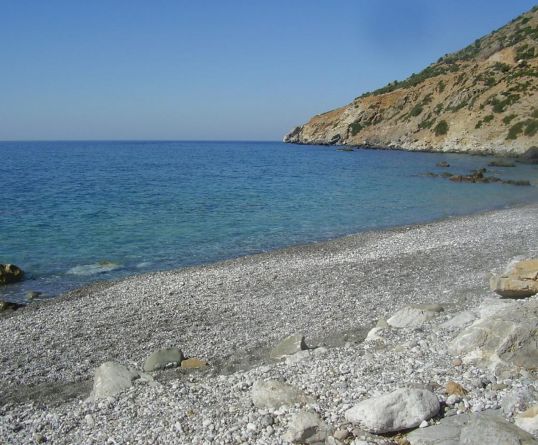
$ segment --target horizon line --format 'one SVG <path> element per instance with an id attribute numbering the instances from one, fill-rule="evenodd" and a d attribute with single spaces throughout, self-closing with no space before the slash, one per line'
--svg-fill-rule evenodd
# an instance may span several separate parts
<path id="1" fill-rule="evenodd" d="M 283 142 L 282 140 L 274 139 L 262 139 L 258 140 L 254 139 L 7 139 L 3 140 L 0 140 L 0 143 L 21 142 Z"/>

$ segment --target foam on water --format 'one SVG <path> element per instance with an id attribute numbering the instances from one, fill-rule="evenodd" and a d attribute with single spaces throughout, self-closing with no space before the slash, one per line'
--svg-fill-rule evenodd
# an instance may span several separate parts
<path id="1" fill-rule="evenodd" d="M 95 264 L 83 265 L 76 266 L 72 268 L 67 271 L 68 274 L 83 276 L 87 276 L 91 275 L 102 274 L 116 270 L 121 269 L 122 266 L 114 263 L 99 263 Z"/>

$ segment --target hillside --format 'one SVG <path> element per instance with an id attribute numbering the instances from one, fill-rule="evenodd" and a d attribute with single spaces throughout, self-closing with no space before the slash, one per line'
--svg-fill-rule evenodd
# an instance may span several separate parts
<path id="1" fill-rule="evenodd" d="M 503 27 L 476 41 L 462 50 L 442 57 L 419 73 L 399 82 L 395 81 L 376 91 L 364 94 L 345 106 L 313 117 L 309 122 L 294 129 L 284 137 L 284 142 L 304 144 L 342 144 L 424 151 L 491 153 L 506 155 L 520 155 L 538 145 L 538 6 Z"/>

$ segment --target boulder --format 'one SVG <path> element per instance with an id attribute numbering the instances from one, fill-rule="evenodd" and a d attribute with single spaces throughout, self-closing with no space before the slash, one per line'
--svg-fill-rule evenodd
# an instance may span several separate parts
<path id="1" fill-rule="evenodd" d="M 450 165 L 447 161 L 443 161 L 436 163 L 436 166 L 439 167 L 447 168 L 451 166 Z"/>
<path id="2" fill-rule="evenodd" d="M 538 330 L 538 300 L 529 300 L 521 304 L 509 305 L 505 311 L 496 311 L 491 316 L 480 319 L 464 330 L 449 344 L 449 352 L 454 355 L 461 356 L 464 362 L 487 367 L 498 375 L 502 375 L 503 371 L 517 371 L 521 368 L 530 370 L 538 368 L 537 334 Z"/>
<path id="3" fill-rule="evenodd" d="M 143 368 L 145 372 L 149 372 L 167 368 L 172 367 L 176 367 L 180 364 L 183 359 L 183 352 L 176 348 L 167 348 L 153 352 L 146 360 L 144 364 Z"/>
<path id="4" fill-rule="evenodd" d="M 490 289 L 505 298 L 526 298 L 538 293 L 538 259 L 529 259 L 510 264 L 505 272 L 499 275 L 492 276 L 490 280 Z"/>
<path id="5" fill-rule="evenodd" d="M 93 389 L 89 399 L 95 400 L 112 396 L 132 386 L 134 380 L 141 379 L 148 381 L 154 380 L 149 376 L 134 369 L 126 367 L 116 362 L 109 361 L 104 363 L 95 371 Z"/>
<path id="6" fill-rule="evenodd" d="M 405 437 L 411 445 L 533 445 L 538 445 L 538 442 L 530 434 L 491 412 L 486 412 L 477 414 L 466 414 L 443 418 L 439 424 L 425 428 L 414 430 Z"/>
<path id="7" fill-rule="evenodd" d="M 345 418 L 350 422 L 356 424 L 361 428 L 376 434 L 395 432 L 415 427 L 421 424 L 422 421 L 427 420 L 439 413 L 440 405 L 436 396 L 430 391 L 422 389 L 405 388 L 380 396 L 365 400 L 361 402 L 345 412 Z"/>
<path id="8" fill-rule="evenodd" d="M 17 282 L 22 280 L 24 273 L 22 269 L 15 265 L 11 264 L 0 264 L 0 284 L 8 284 Z"/>
<path id="9" fill-rule="evenodd" d="M 442 306 L 437 304 L 418 304 L 404 307 L 398 311 L 386 321 L 391 326 L 399 328 L 410 327 L 417 327 L 434 318 L 441 312 L 444 310 Z"/>
<path id="10" fill-rule="evenodd" d="M 442 324 L 441 323 L 441 328 L 446 329 L 460 329 L 465 327 L 472 323 L 477 317 L 473 312 L 469 311 L 463 311 L 455 315 L 453 318 L 452 318 Z"/>
<path id="11" fill-rule="evenodd" d="M 267 408 L 276 409 L 282 406 L 287 406 L 297 404 L 307 404 L 312 402 L 311 398 L 307 396 L 304 392 L 294 386 L 275 380 L 257 380 L 253 386 L 251 392 L 252 401 L 257 408 Z"/>
<path id="12" fill-rule="evenodd" d="M 305 343 L 304 336 L 299 334 L 295 334 L 287 337 L 280 342 L 276 347 L 271 350 L 270 354 L 270 358 L 275 360 L 279 360 L 300 351 L 308 349 Z"/>
<path id="13" fill-rule="evenodd" d="M 9 311 L 13 311 L 18 309 L 24 306 L 24 305 L 17 303 L 0 300 L 0 312 Z"/>
<path id="14" fill-rule="evenodd" d="M 301 411 L 293 416 L 289 424 L 289 428 L 284 437 L 284 439 L 291 443 L 312 444 L 324 444 L 327 437 L 327 426 L 316 413 L 307 411 Z"/>
<path id="15" fill-rule="evenodd" d="M 519 415 L 515 419 L 515 424 L 520 428 L 534 436 L 538 436 L 538 405 L 534 405 Z"/>

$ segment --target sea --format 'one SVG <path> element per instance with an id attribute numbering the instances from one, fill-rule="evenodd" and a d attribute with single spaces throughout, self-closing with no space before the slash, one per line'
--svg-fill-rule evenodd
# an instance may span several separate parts
<path id="1" fill-rule="evenodd" d="M 24 302 L 29 292 L 40 292 L 38 299 L 53 298 L 66 291 L 101 280 L 113 280 L 135 274 L 192 266 L 299 244 L 317 242 L 353 233 L 428 222 L 440 219 L 538 201 L 538 165 L 519 164 L 515 167 L 487 167 L 491 157 L 450 154 L 419 153 L 389 150 L 358 149 L 350 152 L 327 146 L 288 145 L 280 142 L 178 141 L 116 141 L 48 142 L 0 142 L 0 263 L 12 263 L 21 267 L 27 275 L 22 283 L 0 286 L 0 299 Z M 427 172 L 463 174 L 484 167 L 493 175 L 506 179 L 526 179 L 532 182 L 530 187 L 501 184 L 454 183 L 445 178 L 428 176 Z M 448 162 L 450 167 L 436 167 L 442 161 Z"/>

